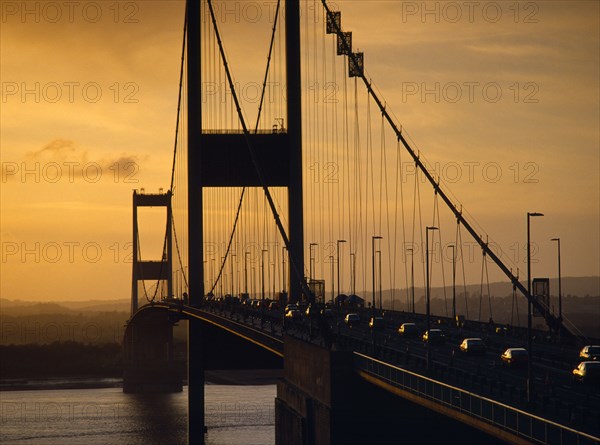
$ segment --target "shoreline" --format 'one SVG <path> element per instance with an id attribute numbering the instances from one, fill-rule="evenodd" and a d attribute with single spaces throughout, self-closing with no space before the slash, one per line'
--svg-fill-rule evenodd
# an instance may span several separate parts
<path id="1" fill-rule="evenodd" d="M 123 377 L 49 377 L 47 378 L 15 379 L 0 379 L 0 392 L 9 391 L 50 390 L 85 389 L 123 388 Z M 275 384 L 283 378 L 283 369 L 260 369 L 258 370 L 205 370 L 205 384 L 236 386 L 255 386 Z M 187 379 L 184 379 L 184 386 L 187 386 Z"/>
<path id="2" fill-rule="evenodd" d="M 0 379 L 0 392 L 7 391 L 47 390 L 82 389 L 94 389 L 122 387 L 122 378 L 108 377 L 50 377 L 46 378 L 16 379 Z"/>

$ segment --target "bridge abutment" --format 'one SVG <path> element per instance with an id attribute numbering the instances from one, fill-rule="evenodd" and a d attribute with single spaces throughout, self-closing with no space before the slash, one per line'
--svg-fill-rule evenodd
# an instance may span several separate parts
<path id="1" fill-rule="evenodd" d="M 181 392 L 183 388 L 183 382 L 179 364 L 174 360 L 173 329 L 173 323 L 166 311 L 148 311 L 148 314 L 141 314 L 129 322 L 125 331 L 124 344 L 124 361 L 123 392 L 128 393 L 158 393 Z"/>
<path id="2" fill-rule="evenodd" d="M 284 342 L 284 380 L 278 383 L 275 406 L 276 426 L 276 445 L 348 444 L 348 419 L 352 417 L 352 382 L 354 378 L 352 370 L 352 353 L 340 351 L 333 351 L 286 335 Z"/>

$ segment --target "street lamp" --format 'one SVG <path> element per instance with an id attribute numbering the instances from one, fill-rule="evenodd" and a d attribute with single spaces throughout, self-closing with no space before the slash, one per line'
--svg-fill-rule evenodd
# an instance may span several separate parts
<path id="1" fill-rule="evenodd" d="M 532 362 L 533 358 L 532 343 L 532 305 L 531 284 L 531 254 L 530 231 L 530 217 L 538 217 L 545 216 L 541 213 L 533 212 L 527 212 L 527 269 L 528 291 L 528 324 L 527 328 L 528 342 L 528 351 L 529 357 L 527 371 L 527 402 L 531 404 L 532 398 L 532 387 L 533 389 L 532 380 Z"/>
<path id="2" fill-rule="evenodd" d="M 355 289 L 355 278 L 356 258 L 356 253 L 350 253 L 351 261 L 351 294 L 354 295 L 356 294 Z"/>
<path id="3" fill-rule="evenodd" d="M 282 292 L 286 294 L 286 275 L 285 262 L 285 258 L 286 246 L 282 247 Z"/>
<path id="4" fill-rule="evenodd" d="M 250 254 L 250 252 L 249 251 L 245 251 L 244 256 L 244 266 L 245 286 L 245 294 L 248 295 L 248 257 Z"/>
<path id="5" fill-rule="evenodd" d="M 310 277 L 309 275 L 310 282 L 312 282 L 314 277 L 314 262 L 313 251 L 313 247 L 318 246 L 318 244 L 316 243 L 310 243 L 309 246 L 309 252 L 310 262 L 309 267 Z"/>
<path id="6" fill-rule="evenodd" d="M 220 296 L 222 297 L 224 296 L 223 291 L 223 284 L 224 280 L 222 276 L 221 275 L 220 284 Z M 220 264 L 224 265 L 223 264 L 225 259 L 225 257 L 221 257 Z M 222 268 L 221 271 L 223 270 Z"/>
<path id="7" fill-rule="evenodd" d="M 455 324 L 456 320 L 456 303 L 455 282 L 455 275 L 456 271 L 455 264 L 455 245 L 449 245 L 449 248 L 452 248 L 452 291 L 453 289 L 452 296 L 452 309 L 453 321 Z"/>
<path id="8" fill-rule="evenodd" d="M 331 256 L 330 254 L 329 259 L 331 263 L 331 279 L 332 301 L 334 298 L 334 291 L 335 293 L 334 285 L 334 258 L 332 254 Z"/>
<path id="9" fill-rule="evenodd" d="M 232 297 L 235 295 L 234 278 L 234 264 L 236 255 L 232 253 L 231 256 L 231 295 Z"/>
<path id="10" fill-rule="evenodd" d="M 377 250 L 376 252 L 378 257 L 379 281 L 379 304 L 380 312 L 382 312 L 382 277 L 381 256 L 381 250 Z"/>
<path id="11" fill-rule="evenodd" d="M 372 312 L 374 315 L 375 311 L 375 240 L 380 239 L 382 239 L 382 236 L 372 236 L 372 307 Z"/>
<path id="12" fill-rule="evenodd" d="M 340 282 L 340 244 L 342 243 L 346 243 L 346 240 L 338 240 L 336 241 L 337 253 L 337 290 L 338 298 L 339 296 L 341 291 Z M 335 298 L 335 294 L 334 292 L 333 299 L 334 297 L 334 302 L 336 302 Z M 338 299 L 337 303 L 339 303 L 339 297 Z M 335 305 L 339 306 L 339 304 Z"/>
<path id="13" fill-rule="evenodd" d="M 272 279 L 273 279 L 272 284 L 273 282 L 272 293 L 272 300 L 276 300 L 276 263 L 274 262 L 275 263 L 271 263 L 273 272 Z"/>
<path id="14" fill-rule="evenodd" d="M 181 269 L 179 269 L 179 270 L 175 272 L 175 280 L 176 294 L 180 296 L 179 290 L 180 292 L 179 285 L 180 280 L 178 280 L 178 276 Z M 205 272 L 204 280 L 205 282 L 205 290 L 206 290 L 209 278 Z M 208 262 L 208 260 L 203 260 L 204 265 L 204 269 L 206 272 L 206 266 Z"/>
<path id="15" fill-rule="evenodd" d="M 269 251 L 265 249 L 262 249 L 261 254 L 261 300 L 265 300 L 265 290 L 264 261 L 264 254 Z"/>
<path id="16" fill-rule="evenodd" d="M 559 289 L 558 293 L 559 309 L 559 336 L 560 336 L 562 321 L 562 303 L 561 280 L 561 255 L 560 238 L 552 238 L 551 241 L 556 241 L 558 249 L 558 285 Z"/>
<path id="17" fill-rule="evenodd" d="M 430 367 L 431 350 L 430 333 L 430 291 L 429 268 L 429 231 L 438 230 L 438 228 L 433 226 L 427 226 L 426 229 L 426 322 L 428 338 L 427 345 L 426 367 L 429 371 Z"/>
<path id="18" fill-rule="evenodd" d="M 212 291 L 214 296 L 213 286 L 215 285 L 214 266 L 215 262 L 215 258 L 211 258 L 210 269 L 210 277 L 211 283 L 210 281 L 211 293 Z"/>
<path id="19" fill-rule="evenodd" d="M 411 309 L 413 314 L 415 314 L 415 303 L 414 282 L 414 249 L 412 248 L 406 248 L 407 252 L 410 252 L 411 256 L 411 298 Z"/>

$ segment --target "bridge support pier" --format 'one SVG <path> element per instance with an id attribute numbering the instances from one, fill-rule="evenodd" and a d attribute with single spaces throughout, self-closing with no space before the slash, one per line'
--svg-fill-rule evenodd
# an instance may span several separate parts
<path id="1" fill-rule="evenodd" d="M 501 445 L 504 441 L 464 423 L 383 389 L 364 379 L 354 368 L 352 352 L 333 351 L 286 335 L 284 342 L 284 380 L 278 383 L 275 405 L 276 445 L 335 445 L 412 442 L 417 443 L 448 443 L 448 438 L 454 437 L 464 445 Z M 526 442 L 516 440 L 511 443 L 522 444 Z"/>
<path id="2" fill-rule="evenodd" d="M 174 359 L 173 330 L 173 323 L 166 311 L 148 311 L 147 315 L 142 313 L 128 323 L 124 339 L 124 361 L 123 392 L 128 393 L 165 393 L 182 391 L 182 377 L 180 368 Z"/>
<path id="3" fill-rule="evenodd" d="M 354 405 L 351 400 L 354 394 L 348 389 L 353 387 L 352 358 L 351 353 L 329 350 L 287 335 L 284 340 L 284 380 L 278 383 L 275 407 L 276 425 L 276 445 L 310 445 L 343 444 L 354 443 L 348 434 L 352 409 Z"/>

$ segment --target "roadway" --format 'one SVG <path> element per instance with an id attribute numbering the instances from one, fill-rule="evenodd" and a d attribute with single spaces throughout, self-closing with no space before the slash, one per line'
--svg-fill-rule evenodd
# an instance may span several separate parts
<path id="1" fill-rule="evenodd" d="M 525 389 L 528 369 L 503 366 L 500 356 L 507 347 L 526 347 L 526 340 L 502 331 L 498 334 L 486 324 L 476 324 L 458 329 L 439 317 L 432 318 L 431 328 L 442 328 L 447 338 L 443 344 L 431 345 L 431 356 L 430 369 L 425 368 L 427 348 L 421 337 L 405 338 L 398 335 L 397 330 L 401 322 L 415 322 L 421 334 L 427 329 L 423 315 L 388 311 L 384 317 L 385 324 L 383 330 L 373 332 L 368 326 L 368 314 L 366 310 L 360 311 L 361 325 L 348 327 L 336 313 L 330 318 L 304 316 L 297 320 L 284 319 L 283 309 L 269 311 L 265 308 L 257 308 L 213 302 L 200 309 L 264 333 L 273 339 L 282 339 L 284 333 L 325 345 L 333 343 L 333 347 L 361 352 L 387 362 L 452 385 L 598 436 L 600 432 L 600 386 L 573 382 L 570 371 L 579 363 L 578 357 L 579 347 L 548 344 L 544 336 L 538 334 L 534 344 L 533 367 L 534 383 L 533 387 L 534 403 L 527 405 Z M 458 347 L 465 337 L 480 337 L 486 342 L 487 350 L 483 355 L 475 356 L 462 353 Z"/>

